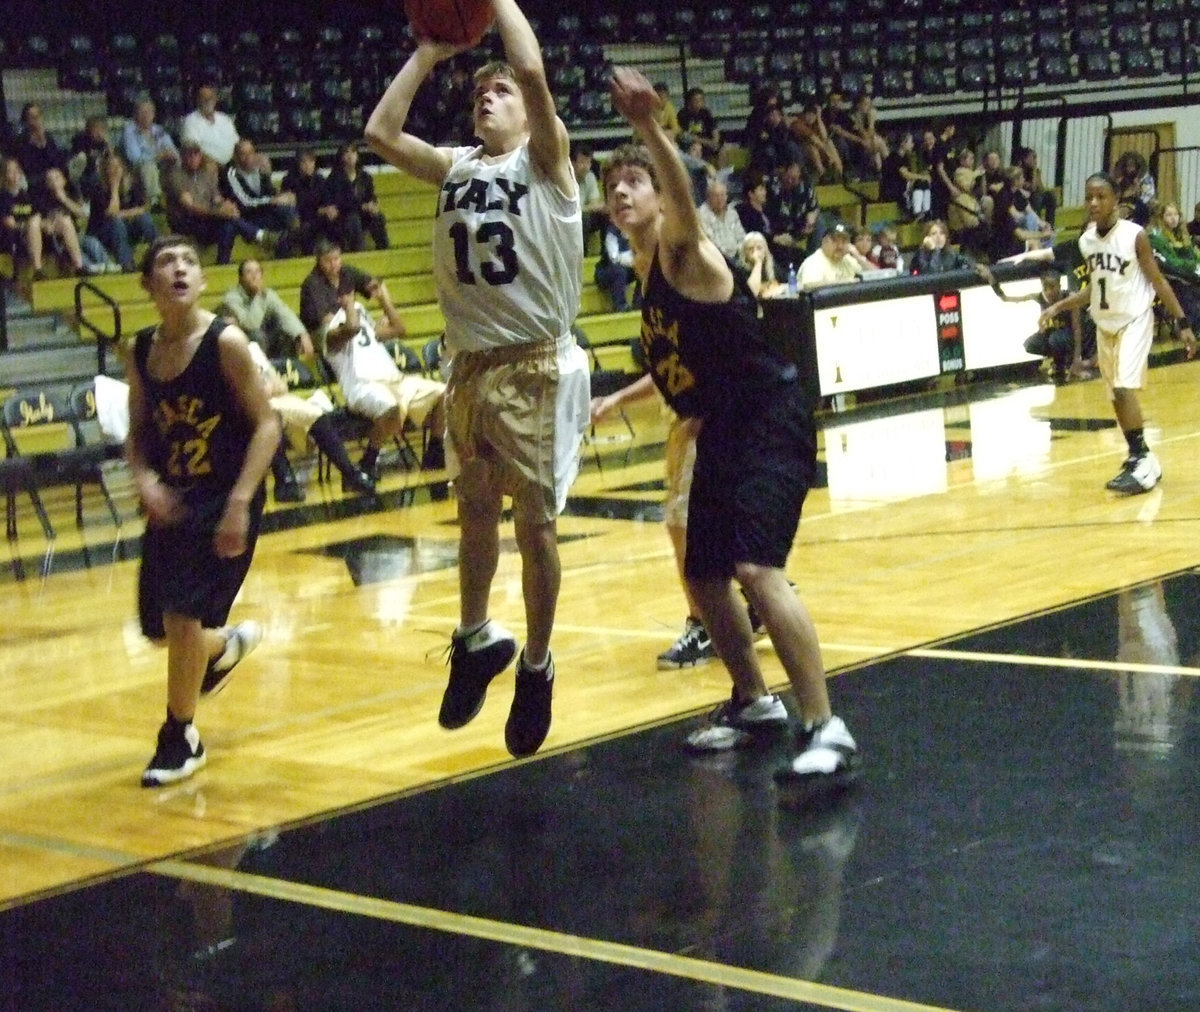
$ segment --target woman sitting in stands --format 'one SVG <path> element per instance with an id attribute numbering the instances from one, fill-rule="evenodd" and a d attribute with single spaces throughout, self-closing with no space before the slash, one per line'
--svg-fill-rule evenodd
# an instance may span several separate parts
<path id="1" fill-rule="evenodd" d="M 90 182 L 87 194 L 90 202 L 90 211 L 87 229 L 88 234 L 97 238 L 120 265 L 122 271 L 131 273 L 134 269 L 133 246 L 139 242 L 152 243 L 157 237 L 157 230 L 148 208 L 141 177 L 131 172 L 120 155 L 109 149 L 100 157 L 98 177 Z"/>
<path id="2" fill-rule="evenodd" d="M 933 220 L 928 224 L 922 244 L 913 255 L 910 270 L 913 275 L 937 274 L 955 270 L 973 270 L 974 264 L 964 255 L 948 245 L 949 234 L 946 222 L 939 220 Z"/>
<path id="3" fill-rule="evenodd" d="M 777 279 L 774 260 L 765 237 L 759 232 L 750 232 L 745 237 L 738 251 L 737 262 L 747 273 L 749 287 L 758 299 L 777 297 L 786 293 L 786 286 Z"/>
<path id="4" fill-rule="evenodd" d="M 1162 263 L 1163 271 L 1171 281 L 1174 290 L 1193 328 L 1200 325 L 1200 254 L 1183 222 L 1179 206 L 1172 202 L 1163 205 L 1160 211 L 1155 214 L 1148 232 L 1149 241 L 1156 258 Z"/>

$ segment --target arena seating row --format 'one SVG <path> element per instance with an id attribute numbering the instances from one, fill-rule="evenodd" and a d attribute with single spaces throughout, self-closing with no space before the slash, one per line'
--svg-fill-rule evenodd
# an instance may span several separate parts
<path id="1" fill-rule="evenodd" d="M 684 4 L 665 9 L 562 11 L 538 19 L 550 79 L 564 119 L 572 126 L 612 126 L 616 123 L 605 87 L 609 66 L 604 47 L 620 43 L 679 43 L 685 58 L 722 60 L 727 80 L 752 85 L 766 80 L 784 85 L 785 95 L 799 104 L 835 89 L 850 93 L 868 90 L 884 101 L 1040 85 L 1068 86 L 1191 74 L 1200 70 L 1200 0 L 1118 0 L 1029 2 L 990 7 L 965 0 L 832 1 L 819 5 L 799 0 L 745 4 Z M 204 30 L 189 39 L 164 32 L 144 39 L 125 31 L 100 40 L 75 32 L 58 41 L 39 34 L 8 43 L 0 62 L 58 67 L 64 87 L 105 92 L 113 115 L 128 115 L 137 96 L 151 94 L 165 122 L 190 110 L 194 86 L 202 79 L 217 78 L 223 107 L 236 115 L 244 132 L 264 143 L 338 141 L 358 136 L 364 118 L 412 42 L 399 18 L 386 29 L 375 25 L 219 33 Z M 453 84 L 449 67 L 440 69 L 414 104 L 413 115 L 428 136 L 462 109 L 461 81 Z M 479 54 L 465 54 L 463 63 L 473 64 Z"/>
<path id="2" fill-rule="evenodd" d="M 404 343 L 418 353 L 425 341 L 442 333 L 444 321 L 437 303 L 431 271 L 430 221 L 435 189 L 402 173 L 388 171 L 376 174 L 377 195 L 389 221 L 389 236 L 395 244 L 393 248 L 345 254 L 345 260 L 384 280 L 409 330 Z M 585 258 L 579 324 L 614 368 L 622 368 L 628 360 L 627 340 L 639 332 L 639 313 L 612 313 L 606 295 L 592 283 L 597 256 Z M 233 264 L 221 266 L 212 264 L 213 248 L 205 250 L 208 287 L 200 302 L 207 308 L 215 308 L 224 292 L 237 283 L 237 262 L 248 257 L 264 258 L 265 281 L 294 308 L 298 307 L 300 285 L 313 267 L 313 257 L 265 259 L 261 250 L 240 240 L 235 244 Z M 115 274 L 89 278 L 90 283 L 118 304 L 123 336 L 154 322 L 157 317 L 137 274 Z M 74 313 L 76 279 L 62 276 L 32 283 L 31 300 L 35 312 Z M 108 334 L 113 330 L 112 315 L 108 305 L 85 289 L 81 298 L 85 316 Z M 602 346 L 615 341 L 611 349 Z"/>

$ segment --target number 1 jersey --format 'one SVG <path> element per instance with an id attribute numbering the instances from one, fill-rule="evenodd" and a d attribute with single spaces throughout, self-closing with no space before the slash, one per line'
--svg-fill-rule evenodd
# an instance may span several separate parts
<path id="1" fill-rule="evenodd" d="M 433 269 L 439 303 L 446 323 L 446 340 L 449 351 L 475 351 L 533 342 L 554 341 L 570 331 L 580 307 L 583 244 L 579 195 L 568 196 L 535 168 L 526 143 L 498 160 L 487 159 L 481 147 L 453 149 L 451 166 L 438 195 L 433 242 Z"/>
<path id="2" fill-rule="evenodd" d="M 1089 225 L 1078 240 L 1091 293 L 1090 312 L 1098 328 L 1111 334 L 1119 332 L 1134 320 L 1151 310 L 1156 294 L 1138 261 L 1135 241 L 1143 228 L 1128 220 L 1119 219 L 1104 236 L 1100 236 L 1094 224 Z"/>

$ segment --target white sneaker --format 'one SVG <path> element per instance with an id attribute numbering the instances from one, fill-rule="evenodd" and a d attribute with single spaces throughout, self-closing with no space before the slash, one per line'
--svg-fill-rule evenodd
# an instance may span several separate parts
<path id="1" fill-rule="evenodd" d="M 707 724 L 689 734 L 685 740 L 687 747 L 698 752 L 719 752 L 746 746 L 766 735 L 773 735 L 788 729 L 788 713 L 777 695 L 767 695 L 748 703 L 742 703 L 736 698 L 736 689 L 731 699 L 718 705 L 709 715 Z"/>
<path id="2" fill-rule="evenodd" d="M 225 648 L 221 655 L 209 663 L 201 687 L 201 697 L 207 697 L 217 694 L 226 686 L 236 665 L 246 658 L 259 644 L 263 637 L 263 630 L 260 624 L 251 619 L 237 624 L 227 631 Z"/>
<path id="3" fill-rule="evenodd" d="M 1158 483 L 1162 476 L 1162 467 L 1153 452 L 1148 452 L 1139 458 L 1132 470 L 1133 477 L 1144 491 L 1149 491 Z"/>
<path id="4" fill-rule="evenodd" d="M 1162 468 L 1155 455 L 1149 451 L 1138 457 L 1130 456 L 1125 460 L 1119 473 L 1105 485 L 1108 490 L 1125 494 L 1139 494 L 1149 491 L 1157 485 L 1162 476 Z"/>
<path id="5" fill-rule="evenodd" d="M 832 715 L 825 723 L 811 731 L 807 745 L 788 765 L 776 773 L 776 780 L 783 782 L 825 777 L 855 772 L 858 764 L 858 752 L 856 743 L 842 719 Z"/>

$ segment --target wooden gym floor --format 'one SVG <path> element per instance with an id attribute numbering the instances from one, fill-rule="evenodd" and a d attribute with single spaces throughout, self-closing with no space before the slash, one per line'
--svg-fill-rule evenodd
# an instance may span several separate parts
<path id="1" fill-rule="evenodd" d="M 540 756 L 513 763 L 502 745 L 513 674 L 498 678 L 478 719 L 454 734 L 436 726 L 448 635 L 456 616 L 454 503 L 430 498 L 427 477 L 392 472 L 377 505 L 309 486 L 308 503 L 274 512 L 233 617 L 262 621 L 266 640 L 198 719 L 211 762 L 194 780 L 155 792 L 137 786 L 164 706 L 164 659 L 139 637 L 133 610 L 138 524 L 129 507 L 120 543 L 93 502 L 82 534 L 74 531 L 69 490 L 51 504 L 61 536 L 49 555 L 22 500 L 20 541 L 10 548 L 0 639 L 0 991 L 7 1009 L 981 1010 L 1182 1010 L 1200 1007 L 1197 829 L 1200 753 L 1191 695 L 1200 666 L 1200 414 L 1195 405 L 1200 366 L 1161 354 L 1142 402 L 1165 479 L 1151 494 L 1121 500 L 1103 490 L 1124 453 L 1099 381 L 1056 387 L 1032 376 L 953 389 L 822 418 L 823 486 L 811 493 L 788 571 L 817 619 L 836 703 L 863 747 L 867 769 L 860 789 L 814 812 L 780 806 L 770 774 L 781 758 L 771 750 L 696 760 L 679 748 L 682 732 L 729 691 L 722 665 L 659 673 L 653 659 L 680 632 L 684 610 L 660 517 L 662 416 L 652 405 L 600 430 L 560 526 L 564 579 L 556 636 L 555 724 Z M 520 632 L 520 570 L 509 530 L 494 592 L 493 615 Z M 768 645 L 762 648 L 770 683 L 785 681 Z"/>

